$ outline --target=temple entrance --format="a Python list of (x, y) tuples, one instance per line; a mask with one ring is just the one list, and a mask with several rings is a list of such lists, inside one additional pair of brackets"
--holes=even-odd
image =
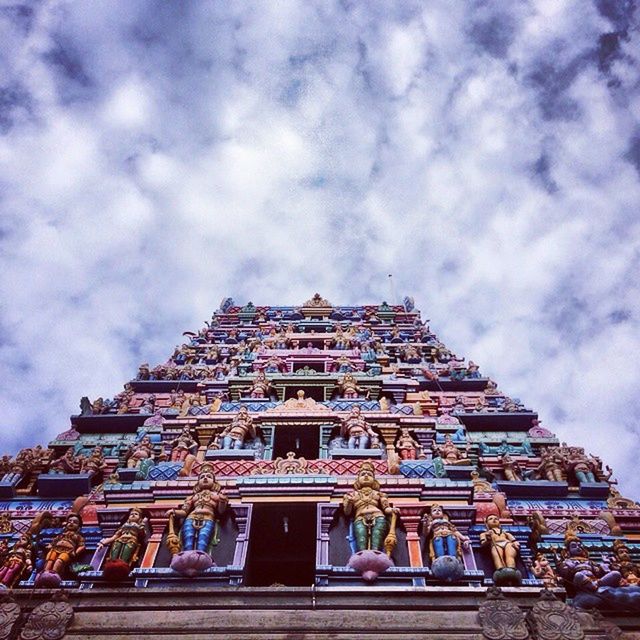
[(280, 424), (275, 427), (273, 447), (273, 459), (279, 457), (286, 458), (287, 452), (294, 452), (296, 457), (303, 457), (309, 460), (317, 459), (319, 455), (320, 439), (320, 434), (319, 425), (314, 424), (298, 425), (292, 425)]
[(296, 503), (262, 504), (253, 504), (249, 536), (250, 541), (245, 571), (245, 586), (269, 586), (277, 583), (287, 586), (309, 586), (314, 583), (315, 573), (316, 538), (316, 515), (317, 509), (315, 503)]

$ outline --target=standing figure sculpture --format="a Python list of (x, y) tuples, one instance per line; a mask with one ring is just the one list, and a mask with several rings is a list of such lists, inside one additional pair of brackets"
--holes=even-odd
[(85, 549), (85, 540), (81, 533), (82, 521), (78, 513), (72, 513), (67, 516), (62, 532), (56, 536), (47, 546), (47, 552), (43, 569), (38, 575), (35, 582), (36, 587), (51, 588), (59, 587), (62, 578), (72, 562), (78, 558)]
[(468, 537), (460, 533), (439, 504), (433, 504), (430, 508), (429, 513), (424, 516), (422, 520), (423, 532), (429, 545), (429, 554), (431, 565), (431, 570), (435, 577), (448, 581), (453, 581), (462, 577), (464, 573), (464, 566), (461, 561), (462, 551), (469, 548), (470, 541)]
[(144, 435), (141, 440), (130, 447), (126, 457), (127, 458), (126, 463), (127, 468), (139, 468), (144, 461), (153, 460), (153, 445), (149, 435)]
[[(217, 529), (219, 518), (225, 511), (228, 503), (220, 485), (216, 482), (212, 466), (208, 464), (202, 464), (198, 478), (192, 494), (184, 502), (180, 508), (169, 510), (170, 526), (167, 545), (172, 554), (171, 568), (185, 575), (192, 576), (205, 570), (214, 564), (210, 554), (212, 548), (217, 542)], [(175, 518), (183, 518), (179, 537), (175, 532)]]
[(368, 424), (362, 415), (361, 408), (357, 405), (353, 405), (347, 417), (342, 421), (341, 434), (349, 449), (360, 449), (377, 448), (379, 445), (378, 436)]
[(498, 516), (491, 514), (484, 519), (486, 530), (480, 534), (480, 541), (481, 545), (489, 548), (495, 571), (493, 575), (494, 583), (498, 586), (518, 586), (521, 582), (522, 578), (521, 574), (516, 568), (520, 544), (511, 533), (502, 529)]
[(441, 458), (445, 465), (464, 465), (469, 464), (468, 455), (468, 445), (466, 451), (461, 451), (454, 443), (450, 434), (444, 436), (444, 443), (441, 445), (434, 445), (434, 453)]
[(126, 578), (137, 560), (146, 536), (146, 520), (140, 508), (134, 507), (130, 511), (126, 520), (112, 536), (102, 539), (98, 544), (98, 549), (110, 545), (108, 556), (103, 568), (103, 576), (110, 581), (118, 581)]
[[(381, 491), (379, 483), (375, 478), (375, 467), (369, 462), (364, 462), (361, 466), (356, 480), (353, 486), (354, 490), (343, 496), (343, 508), (345, 515), (351, 519), (356, 551), (350, 558), (348, 565), (360, 573), (365, 580), (370, 581), (375, 580), (378, 574), (393, 565), (390, 556), (396, 542), (395, 531), (397, 512), (390, 503), (387, 494)], [(381, 552), (384, 546), (386, 553)]]

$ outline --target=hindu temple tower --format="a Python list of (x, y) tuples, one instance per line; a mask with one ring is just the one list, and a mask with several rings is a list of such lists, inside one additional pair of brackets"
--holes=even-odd
[(114, 398), (84, 398), (69, 427), (45, 447), (38, 445), (0, 459), (0, 581), (6, 589), (0, 603), (0, 638), (115, 638), (348, 639), (359, 638), (501, 640), (638, 638), (640, 626), (640, 505), (617, 492), (611, 472), (592, 450), (561, 444), (526, 401), (510, 397), (473, 362), (451, 352), (428, 327), (408, 297), (403, 304), (334, 305), (317, 294), (299, 306), (238, 305), (230, 298), (163, 363), (144, 363)]

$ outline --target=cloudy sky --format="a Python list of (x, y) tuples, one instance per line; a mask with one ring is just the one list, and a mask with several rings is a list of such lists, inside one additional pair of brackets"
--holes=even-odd
[(433, 328), (455, 352), (472, 358), (508, 392), (539, 411), (546, 427), (600, 455), (615, 467), (623, 492), (640, 498), (640, 476), (636, 475), (640, 416), (640, 316), (639, 293), (640, 113), (638, 12), (634, 0), (376, 1), (209, 2), (37, 0), (24, 4), (0, 1), (0, 361), (2, 421), (0, 443), (7, 452), (65, 431), (82, 395), (113, 396), (141, 361), (162, 362), (187, 329), (197, 329), (226, 295), (240, 302), (299, 304), (316, 291), (338, 304), (379, 302), (392, 296), (387, 275), (393, 273), (396, 296), (412, 294)]

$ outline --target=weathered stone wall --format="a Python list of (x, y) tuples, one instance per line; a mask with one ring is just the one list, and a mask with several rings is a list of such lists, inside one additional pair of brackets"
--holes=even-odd
[(0, 613), (0, 639), (15, 637), (27, 640), (67, 638), (101, 640), (141, 638), (174, 638), (196, 640), (219, 638), (235, 640), (342, 640), (386, 638), (396, 640), (640, 640), (640, 617), (617, 614), (613, 617), (576, 611), (550, 592), (524, 588), (515, 589), (451, 588), (445, 587), (388, 590), (372, 588), (285, 588), (191, 589), (95, 589), (53, 594), (42, 591), (4, 599)]

